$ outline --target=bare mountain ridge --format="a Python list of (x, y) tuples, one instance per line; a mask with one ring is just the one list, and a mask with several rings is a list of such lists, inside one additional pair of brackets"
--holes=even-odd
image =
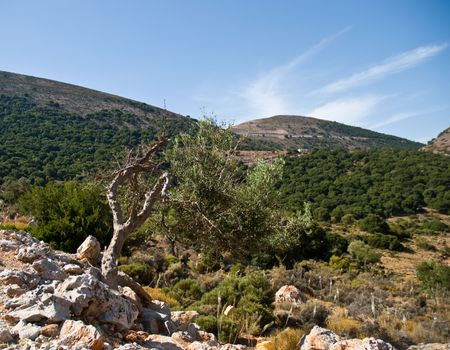
[(310, 117), (287, 115), (279, 115), (268, 118), (254, 120), (242, 123), (233, 127), (233, 131), (240, 135), (246, 136), (252, 139), (269, 141), (277, 145), (281, 148), (290, 149), (307, 149), (325, 147), (343, 147), (348, 149), (385, 147), (403, 149), (419, 149), (423, 144), (402, 138), (376, 132), (370, 130), (325, 120)]
[(54, 107), (56, 106), (67, 112), (73, 113), (84, 116), (104, 110), (119, 110), (125, 113), (130, 113), (140, 117), (142, 122), (146, 124), (148, 120), (156, 117), (175, 118), (184, 118), (181, 115), (144, 103), (111, 94), (79, 86), (42, 78), (2, 71), (0, 71), (0, 95), (24, 97), (41, 106), (46, 106), (50, 104)]
[(441, 154), (450, 155), (450, 127), (443, 131), (435, 138), (428, 142), (428, 143), (424, 148), (425, 151), (428, 151), (433, 153), (437, 153)]

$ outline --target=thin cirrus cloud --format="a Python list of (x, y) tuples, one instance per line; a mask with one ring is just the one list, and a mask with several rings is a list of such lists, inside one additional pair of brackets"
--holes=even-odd
[(372, 95), (366, 95), (355, 98), (340, 98), (326, 103), (310, 111), (309, 115), (313, 117), (329, 120), (337, 121), (350, 124), (357, 124), (372, 113), (380, 102), (388, 98), (388, 96)]
[(381, 79), (393, 74), (399, 73), (412, 68), (422, 63), (435, 56), (447, 48), (448, 44), (444, 43), (445, 44), (438, 45), (422, 46), (412, 50), (401, 53), (388, 59), (384, 62), (371, 67), (361, 72), (351, 75), (350, 77), (338, 80), (310, 93), (310, 95), (336, 93), (351, 89), (368, 83), (374, 80)]
[(386, 119), (377, 123), (370, 125), (371, 130), (372, 129), (379, 129), (386, 126), (402, 121), (415, 117), (421, 116), (425, 116), (436, 112), (442, 111), (448, 109), (445, 107), (438, 107), (434, 108), (430, 108), (432, 109), (410, 112), (403, 112), (397, 113)]
[(247, 84), (242, 88), (239, 89), (234, 93), (244, 100), (247, 107), (253, 114), (260, 115), (270, 115), (288, 113), (292, 108), (281, 87), (283, 81), (289, 73), (324, 48), (328, 44), (351, 29), (351, 25), (347, 27), (331, 36), (325, 38), (286, 64), (274, 68), (263, 74), (253, 81)]

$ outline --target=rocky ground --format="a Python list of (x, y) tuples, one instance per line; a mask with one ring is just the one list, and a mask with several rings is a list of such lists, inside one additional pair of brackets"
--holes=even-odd
[[(195, 323), (196, 311), (172, 311), (165, 303), (152, 299), (140, 286), (125, 274), (120, 275), (119, 290), (113, 290), (104, 283), (99, 266), (101, 255), (99, 242), (89, 236), (74, 255), (55, 251), (46, 244), (35, 239), (23, 231), (0, 230), (0, 349), (92, 349), (96, 350), (107, 349), (135, 350), (142, 349), (177, 350), (229, 350), (246, 349), (245, 345), (219, 344), (215, 336), (200, 329)], [(381, 340), (372, 338), (346, 340), (326, 329), (315, 326), (298, 344), (299, 350), (334, 350), (369, 349), (392, 350), (393, 346)], [(284, 286), (275, 297), (283, 302), (301, 303), (299, 292), (294, 286)], [(256, 350), (276, 350), (275, 345), (267, 341), (260, 341), (256, 346)], [(450, 349), (446, 346), (428, 349)]]

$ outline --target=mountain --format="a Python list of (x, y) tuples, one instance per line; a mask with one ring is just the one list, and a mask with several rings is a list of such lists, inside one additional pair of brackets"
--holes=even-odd
[(383, 147), (397, 149), (419, 149), (423, 144), (394, 136), (380, 133), (357, 127), (350, 126), (335, 122), (308, 117), (287, 115), (279, 115), (268, 118), (254, 120), (242, 123), (233, 127), (234, 132), (240, 135), (246, 136), (256, 141), (264, 141), (269, 142), (279, 148), (284, 149), (309, 149), (327, 147), (342, 147), (348, 149), (362, 148), (363, 149)]
[(424, 150), (429, 152), (443, 154), (450, 155), (450, 127), (443, 131), (435, 138), (428, 142), (428, 143), (424, 148)]
[(134, 147), (141, 143), (153, 140), (162, 132), (171, 137), (182, 131), (188, 131), (194, 123), (193, 119), (148, 104), (77, 86), (40, 78), (5, 72), (0, 72), (0, 156), (0, 184), (23, 177), (29, 179), (34, 183), (41, 183), (50, 180), (63, 180), (86, 174), (109, 169), (113, 160), (120, 156), (124, 149)]

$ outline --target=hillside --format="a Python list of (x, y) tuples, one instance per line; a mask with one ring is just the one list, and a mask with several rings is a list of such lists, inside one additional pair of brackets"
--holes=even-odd
[(347, 149), (363, 148), (362, 149), (384, 147), (398, 149), (416, 149), (421, 148), (422, 144), (398, 137), (384, 134), (361, 128), (324, 120), (309, 117), (280, 115), (268, 118), (249, 121), (237, 125), (233, 127), (234, 132), (258, 141), (264, 140), (276, 144), (279, 148), (290, 149), (308, 149), (327, 147), (343, 147)]
[(443, 131), (435, 138), (428, 142), (428, 144), (423, 149), (429, 152), (443, 154), (450, 155), (450, 127)]
[(2, 142), (0, 146), (0, 185), (9, 180), (16, 180), (22, 177), (29, 179), (34, 183), (41, 183), (50, 180), (62, 180), (107, 169), (125, 148), (134, 147), (143, 142), (148, 142), (155, 139), (159, 133), (163, 132), (170, 136), (175, 136), (178, 132), (189, 130), (193, 122), (192, 119), (146, 104), (77, 86), (39, 78), (4, 72), (0, 72), (0, 138)]
[(182, 116), (163, 109), (140, 102), (87, 88), (70, 84), (41, 78), (8, 72), (0, 71), (0, 95), (22, 97), (41, 107), (53, 106), (68, 112), (84, 116), (103, 110), (118, 110), (124, 113), (130, 113), (140, 117), (145, 117), (140, 120), (145, 123), (148, 119), (161, 117), (172, 118), (180, 118)]

